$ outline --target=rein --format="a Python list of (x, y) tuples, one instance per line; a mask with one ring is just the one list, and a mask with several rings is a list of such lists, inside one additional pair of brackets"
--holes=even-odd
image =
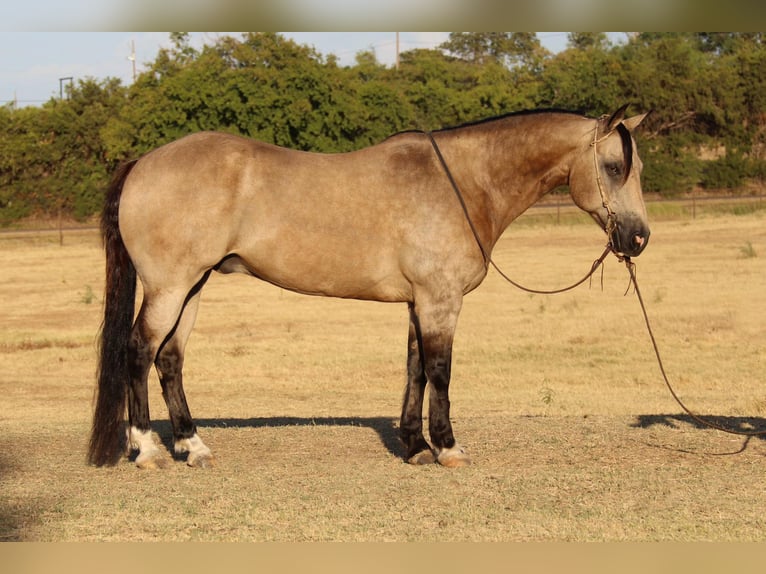
[[(618, 254), (610, 241), (601, 256), (595, 260), (590, 269), (583, 278), (568, 286), (552, 290), (531, 289), (521, 285), (512, 279), (499, 268), (483, 245), (470, 215), (462, 193), (449, 168), (431, 132), (421, 131), (427, 136), (459, 202), (471, 231), (480, 250), (487, 268), (491, 265), (503, 279), (518, 289), (535, 294), (558, 294), (574, 289), (592, 277), (610, 253), (614, 253), (619, 261), (624, 261), (640, 305), (647, 329), (663, 380), (672, 397), (688, 416), (701, 425), (730, 434), (751, 437), (766, 435), (766, 429), (762, 430), (745, 431), (728, 428), (703, 418), (691, 411), (678, 396), (668, 378), (648, 316), (645, 304), (638, 285), (635, 270), (636, 266), (629, 257)], [(598, 125), (594, 134), (594, 138), (590, 145), (594, 151), (594, 164), (599, 192), (602, 199), (602, 205), (607, 211), (607, 222), (605, 228), (609, 238), (616, 225), (616, 218), (611, 208), (601, 180), (596, 151), (597, 144), (604, 140), (612, 131), (598, 139)]]

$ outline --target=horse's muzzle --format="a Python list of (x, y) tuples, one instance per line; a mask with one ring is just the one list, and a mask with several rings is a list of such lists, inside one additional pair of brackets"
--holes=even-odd
[(646, 225), (638, 221), (628, 221), (626, 222), (618, 222), (616, 227), (612, 233), (610, 238), (615, 252), (626, 256), (633, 257), (640, 255), (648, 243), (650, 231)]

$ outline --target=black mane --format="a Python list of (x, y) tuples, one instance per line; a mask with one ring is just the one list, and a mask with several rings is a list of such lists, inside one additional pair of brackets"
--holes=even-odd
[(477, 126), (513, 117), (521, 117), (531, 115), (554, 114), (566, 114), (584, 117), (583, 113), (579, 111), (551, 108), (544, 109), (522, 110), (489, 117), (483, 119), (475, 120), (452, 126), (448, 126), (432, 131), (437, 132), (446, 132), (463, 128)]
[(451, 126), (447, 126), (433, 130), (413, 129), (404, 130), (393, 134), (387, 137), (386, 140), (400, 135), (409, 134), (420, 134), (428, 132), (435, 133), (445, 133), (469, 127), (473, 127), (482, 125), (513, 117), (519, 117), (531, 115), (546, 114), (555, 114), (553, 113), (575, 115), (582, 117), (586, 117), (583, 112), (577, 111), (553, 108), (546, 108), (544, 109), (522, 110), (498, 115), (476, 120), (472, 120), (464, 123)]

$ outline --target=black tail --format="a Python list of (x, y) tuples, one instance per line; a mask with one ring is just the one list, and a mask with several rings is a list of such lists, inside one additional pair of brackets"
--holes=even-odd
[(124, 418), (129, 379), (128, 358), (128, 347), (134, 315), (136, 287), (136, 270), (125, 248), (118, 225), (119, 206), (124, 182), (134, 165), (134, 161), (121, 165), (117, 170), (106, 193), (101, 219), (101, 230), (106, 258), (106, 270), (104, 316), (101, 332), (99, 349), (100, 355), (94, 415), (88, 453), (88, 462), (98, 466), (116, 464), (125, 451), (126, 441)]

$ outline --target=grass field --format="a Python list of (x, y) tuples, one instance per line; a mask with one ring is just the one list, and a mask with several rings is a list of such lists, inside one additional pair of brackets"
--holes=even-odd
[[(451, 393), (455, 434), (474, 459), (469, 468), (415, 467), (403, 463), (396, 430), (404, 382), (407, 314), (405, 306), (314, 298), (294, 294), (242, 276), (213, 276), (203, 292), (201, 312), (187, 352), (185, 389), (202, 436), (217, 456), (217, 468), (195, 471), (178, 460), (162, 471), (142, 472), (127, 460), (112, 469), (85, 465), (103, 287), (103, 259), (95, 232), (68, 232), (61, 247), (57, 235), (23, 234), (0, 236), (0, 325), (0, 540), (44, 541), (187, 540), (293, 541), (766, 540), (766, 494), (761, 483), (766, 463), (764, 442), (701, 428), (680, 410), (663, 385), (634, 293), (625, 294), (629, 275), (611, 256), (601, 279), (560, 296), (529, 295), (510, 287), (493, 271), (482, 286), (466, 298), (456, 340)], [(638, 278), (669, 374), (679, 394), (693, 410), (736, 428), (766, 427), (766, 391), (763, 374), (766, 357), (766, 218), (759, 212), (656, 222), (648, 249), (637, 261)], [(603, 234), (590, 223), (543, 224), (529, 219), (511, 227), (495, 249), (495, 260), (511, 276), (530, 287), (559, 287), (581, 276), (603, 249)], [(157, 439), (168, 445), (171, 429), (155, 378), (149, 390)]]

